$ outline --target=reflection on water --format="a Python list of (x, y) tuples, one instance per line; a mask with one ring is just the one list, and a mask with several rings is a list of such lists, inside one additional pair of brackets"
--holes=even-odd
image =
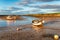
[(38, 19), (38, 18), (26, 16), (22, 16), (22, 18), (26, 18), (23, 20), (0, 20), (0, 27), (12, 26), (17, 26), (21, 25), (28, 24), (32, 23), (32, 20), (37, 19)]
[(38, 33), (42, 30), (42, 32), (44, 27), (42, 26), (32, 26), (34, 30)]
[(6, 20), (7, 24), (7, 26), (9, 26), (15, 23), (17, 21), (13, 20)]
[(7, 24), (5, 20), (0, 20), (0, 27), (6, 27)]

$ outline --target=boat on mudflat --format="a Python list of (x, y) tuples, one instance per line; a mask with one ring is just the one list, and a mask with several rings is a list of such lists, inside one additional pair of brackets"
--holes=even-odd
[(19, 17), (15, 16), (7, 16), (6, 19), (9, 20), (15, 20)]

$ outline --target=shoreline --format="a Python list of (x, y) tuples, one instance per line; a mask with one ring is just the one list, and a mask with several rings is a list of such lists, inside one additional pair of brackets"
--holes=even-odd
[[(57, 34), (60, 35), (60, 25), (59, 24), (60, 24), (60, 21), (59, 21), (60, 20), (60, 17), (57, 18), (51, 17), (49, 18), (47, 17), (47, 18), (45, 18), (46, 24), (44, 24), (44, 26), (41, 27), (37, 27), (35, 26), (35, 27), (32, 26), (32, 24), (20, 25), (20, 26), (16, 26), (16, 27), (7, 27), (7, 29), (8, 31), (2, 31), (2, 32), (0, 32), (0, 40), (53, 40), (53, 38), (49, 38), (49, 37), (46, 38), (46, 37), (43, 37), (43, 35), (46, 35), (47, 36), (47, 35), (50, 35), (51, 36), (51, 35), (54, 35)], [(22, 30), (19, 31), (16, 30), (16, 28), (21, 28)], [(55, 23), (55, 22), (57, 22)], [(57, 24), (55, 25), (55, 24)], [(57, 26), (56, 26), (57, 25)]]

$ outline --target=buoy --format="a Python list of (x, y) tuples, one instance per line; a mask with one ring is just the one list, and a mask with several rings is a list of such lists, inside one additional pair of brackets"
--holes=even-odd
[(54, 35), (54, 40), (58, 40), (59, 38), (59, 36), (58, 35)]

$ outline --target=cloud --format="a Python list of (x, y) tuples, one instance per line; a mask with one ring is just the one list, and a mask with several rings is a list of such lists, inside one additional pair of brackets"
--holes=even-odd
[(11, 12), (11, 10), (0, 10), (0, 12)]
[(37, 8), (31, 8), (29, 9), (30, 8), (22, 10), (13, 11), (13, 13), (22, 15), (27, 14), (31, 14), (40, 13), (41, 10)]
[(22, 0), (18, 2), (15, 3), (18, 5), (26, 5), (32, 2), (29, 0)]
[(0, 11), (1, 14), (0, 15), (10, 15), (14, 14), (15, 15), (19, 15), (30, 14), (36, 14), (47, 13), (56, 12), (60, 12), (60, 9), (41, 9), (35, 8), (35, 9), (23, 10), (12, 11), (10, 10), (0, 10), (1, 12)]
[(60, 9), (54, 9), (56, 10), (52, 10), (52, 12), (60, 12)]
[(47, 13), (51, 13), (60, 12), (60, 9), (42, 9), (42, 12)]
[(0, 12), (8, 12), (20, 10), (23, 10), (23, 8), (11, 7), (9, 7), (5, 10), (0, 10)]
[(0, 16), (1, 14), (4, 15), (8, 15), (13, 14), (13, 11), (22, 10), (23, 10), (23, 8), (13, 7), (8, 7), (8, 9), (4, 10), (0, 10)]
[(9, 7), (8, 10), (0, 10), (0, 13), (6, 15), (6, 14), (9, 15), (14, 14), (19, 15), (20, 14), (21, 15), (26, 14), (30, 14), (35, 13), (33, 14), (38, 13), (41, 11), (41, 10), (37, 8), (33, 8), (27, 7), (25, 9), (25, 7), (21, 9), (19, 8), (13, 7)]
[(7, 9), (14, 11), (19, 10), (23, 10), (23, 8), (14, 7), (10, 7)]
[(26, 14), (37, 14), (48, 13), (60, 12), (60, 10), (58, 9), (36, 9), (32, 10), (28, 10), (24, 11), (26, 10), (23, 11), (15, 12), (15, 14), (23, 15)]
[[(51, 3), (51, 1), (57, 1), (57, 0), (21, 0), (15, 4), (17, 4), (16, 7), (10, 7), (7, 10), (2, 10), (0, 11), (2, 14), (16, 14), (17, 15), (18, 14), (18, 15), (23, 15), (23, 14), (37, 14), (38, 13), (54, 12), (55, 11), (55, 12), (59, 12), (60, 11), (60, 5), (57, 4), (49, 4), (48, 2), (50, 2)], [(43, 4), (39, 3), (42, 2)], [(45, 2), (47, 2), (46, 4)], [(44, 3), (45, 3), (45, 4)], [(19, 5), (19, 6), (18, 6)], [(23, 6), (22, 6), (23, 5)]]
[(56, 1), (60, 1), (58, 0), (34, 0), (36, 1), (43, 2), (47, 2)]
[(56, 1), (60, 1), (60, 0), (21, 0), (15, 4), (21, 5), (25, 5), (38, 2), (47, 2)]
[(40, 8), (45, 9), (60, 9), (60, 5), (44, 5), (40, 6)]
[(53, 5), (48, 4), (44, 4), (42, 5), (29, 5), (27, 6), (35, 8), (46, 9), (60, 9), (60, 5), (51, 4)]
[(11, 14), (11, 10), (0, 10), (0, 15), (4, 15)]

